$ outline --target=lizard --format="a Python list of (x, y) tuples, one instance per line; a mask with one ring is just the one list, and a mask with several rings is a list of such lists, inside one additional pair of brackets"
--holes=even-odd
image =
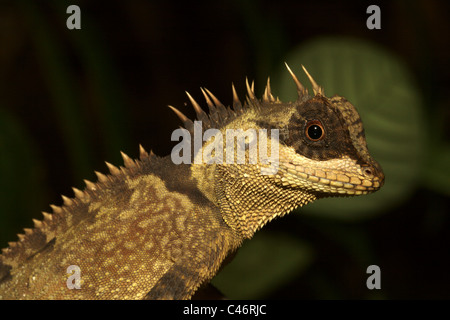
[[(106, 162), (110, 174), (95, 173), (99, 179), (95, 182), (85, 180), (85, 190), (74, 189), (74, 197), (62, 196), (62, 206), (51, 205), (52, 213), (43, 212), (43, 220), (33, 219), (34, 228), (26, 228), (16, 242), (9, 242), (0, 255), (0, 299), (189, 299), (215, 276), (226, 258), (233, 255), (242, 243), (274, 218), (281, 217), (299, 207), (324, 197), (361, 195), (377, 191), (384, 184), (384, 174), (381, 167), (369, 153), (361, 119), (355, 107), (346, 98), (336, 95), (328, 98), (306, 69), (302, 67), (313, 88), (311, 95), (286, 63), (286, 67), (295, 84), (298, 96), (297, 100), (284, 103), (272, 94), (269, 77), (262, 98), (257, 98), (252, 84), (246, 79), (247, 99), (241, 102), (232, 84), (233, 104), (227, 107), (208, 90), (201, 88), (209, 110), (207, 114), (190, 94), (186, 93), (196, 113), (197, 121), (192, 121), (176, 108), (169, 106), (183, 122), (185, 132), (193, 133), (200, 122), (202, 130), (214, 128), (223, 134), (228, 129), (261, 129), (260, 136), (267, 135), (267, 146), (278, 146), (277, 170), (264, 174), (262, 170), (269, 165), (259, 159), (254, 163), (195, 162), (175, 164), (171, 156), (160, 157), (148, 152), (140, 145), (140, 158), (134, 160), (122, 152), (124, 166), (118, 167)], [(196, 160), (214, 139), (209, 139), (191, 154)], [(281, 132), (277, 139), (267, 133), (275, 130)], [(249, 160), (250, 148), (246, 148), (244, 156)], [(71, 278), (78, 271), (78, 278)]]

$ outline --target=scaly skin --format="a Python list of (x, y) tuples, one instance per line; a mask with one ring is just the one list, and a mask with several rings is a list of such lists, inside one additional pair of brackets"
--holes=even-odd
[[(261, 174), (271, 165), (263, 162), (249, 163), (253, 151), (247, 148), (245, 152), (246, 163), (214, 163), (174, 164), (170, 156), (162, 158), (149, 154), (141, 147), (139, 160), (133, 160), (123, 154), (125, 166), (119, 169), (109, 164), (110, 176), (97, 173), (98, 183), (87, 182), (85, 191), (74, 189), (75, 198), (63, 197), (63, 206), (52, 206), (53, 214), (45, 213), (43, 221), (34, 220), (35, 228), (29, 229), (7, 248), (3, 249), (0, 259), (0, 298), (7, 299), (188, 299), (217, 273), (223, 261), (266, 223), (314, 200), (325, 197), (359, 195), (377, 191), (385, 180), (381, 168), (368, 152), (361, 120), (356, 110), (345, 98), (337, 96), (328, 99), (306, 70), (315, 94), (311, 96), (288, 67), (298, 91), (298, 100), (286, 104), (272, 97), (269, 81), (261, 101), (256, 98), (252, 87), (247, 83), (247, 102), (243, 107), (233, 87), (233, 110), (226, 108), (211, 92), (202, 89), (210, 111), (207, 115), (195, 100), (188, 94), (204, 130), (216, 128), (224, 137), (228, 129), (256, 130), (259, 138), (266, 134), (268, 148), (279, 146), (279, 166), (274, 174)], [(80, 289), (68, 289), (67, 282), (71, 275), (66, 269), (73, 265), (80, 267)], [(195, 124), (172, 106), (190, 134), (195, 133)], [(211, 140), (204, 143), (198, 152), (193, 151), (192, 159), (201, 160), (201, 156), (211, 145)], [(272, 139), (272, 129), (280, 129), (280, 140)], [(233, 138), (233, 151), (237, 147)], [(238, 160), (233, 152), (232, 159)]]

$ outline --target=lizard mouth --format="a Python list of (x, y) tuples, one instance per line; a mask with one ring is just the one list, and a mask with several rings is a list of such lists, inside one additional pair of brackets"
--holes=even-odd
[[(372, 193), (376, 191), (382, 187), (384, 183), (384, 174), (381, 168), (378, 164), (362, 166), (354, 170), (345, 170), (345, 168), (337, 168), (333, 169), (327, 168), (316, 168), (306, 167), (290, 163), (284, 164), (284, 169), (286, 180), (290, 180), (292, 184), (292, 180), (296, 178), (298, 184), (303, 187), (307, 187), (323, 193), (332, 193), (344, 195), (360, 195)], [(292, 177), (290, 179), (286, 176)]]
[(383, 184), (384, 180), (380, 181), (378, 178), (370, 179), (363, 179), (359, 177), (352, 176), (341, 173), (332, 173), (325, 175), (328, 177), (323, 177), (315, 175), (300, 173), (299, 176), (306, 180), (316, 184), (319, 191), (329, 192), (346, 195), (359, 195), (368, 194), (377, 191)]

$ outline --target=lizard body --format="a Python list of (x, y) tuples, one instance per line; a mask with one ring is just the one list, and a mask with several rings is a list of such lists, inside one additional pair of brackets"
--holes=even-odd
[[(262, 174), (260, 170), (267, 167), (267, 163), (211, 163), (175, 164), (170, 156), (159, 157), (140, 148), (140, 159), (134, 161), (123, 153), (124, 167), (119, 168), (107, 163), (111, 174), (107, 175), (96, 172), (99, 180), (95, 183), (87, 181), (85, 190), (74, 189), (75, 196), (71, 198), (63, 196), (63, 206), (51, 206), (53, 214), (45, 213), (42, 221), (34, 220), (35, 228), (29, 229), (0, 254), (0, 299), (190, 299), (201, 285), (207, 283), (218, 271), (225, 258), (238, 249), (244, 240), (252, 237), (255, 232), (275, 217), (283, 216), (298, 207), (323, 197), (366, 194), (378, 190), (385, 180), (381, 168), (368, 152), (361, 120), (356, 110), (344, 97), (335, 96), (327, 99), (322, 89), (304, 69), (312, 84), (314, 95), (310, 95), (291, 70), (287, 67), (297, 87), (298, 100), (285, 104), (272, 96), (269, 80), (262, 99), (256, 99), (252, 85), (247, 84), (247, 102), (242, 105), (233, 86), (233, 109), (225, 107), (211, 92), (202, 89), (210, 111), (207, 115), (188, 93), (203, 129), (217, 128), (223, 135), (229, 129), (264, 129), (268, 131), (279, 128), (282, 133), (278, 141), (267, 135), (268, 147), (275, 143), (279, 148), (278, 170), (272, 174)], [(67, 268), (74, 265), (80, 269), (80, 289), (69, 289), (67, 283), (69, 275)], [(194, 133), (196, 124), (172, 107), (184, 124), (187, 132)], [(193, 160), (211, 145), (210, 139), (197, 150), (192, 151)], [(249, 147), (245, 154), (246, 161), (251, 157)]]

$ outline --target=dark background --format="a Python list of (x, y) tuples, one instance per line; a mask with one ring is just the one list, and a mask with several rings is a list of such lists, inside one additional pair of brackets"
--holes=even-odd
[[(377, 43), (399, 57), (411, 71), (424, 97), (426, 113), (434, 122), (429, 124), (431, 138), (448, 142), (450, 134), (449, 77), (449, 4), (444, 1), (324, 1), (193, 1), (176, 3), (171, 1), (33, 1), (0, 1), (0, 160), (1, 170), (0, 247), (5, 247), (25, 227), (32, 227), (31, 218), (41, 219), (40, 211), (50, 211), (48, 203), (61, 204), (60, 194), (72, 196), (71, 186), (83, 188), (83, 178), (95, 181), (94, 170), (106, 172), (105, 160), (120, 166), (120, 149), (133, 157), (138, 157), (138, 143), (160, 155), (166, 155), (171, 151), (170, 133), (181, 124), (166, 105), (174, 105), (192, 118), (194, 113), (186, 104), (185, 89), (200, 100), (199, 86), (208, 88), (225, 103), (231, 102), (231, 81), (243, 97), (245, 76), (256, 80), (258, 96), (266, 77), (280, 67), (290, 49), (321, 35), (345, 35)], [(273, 222), (265, 232), (282, 232), (312, 244), (315, 251), (315, 261), (287, 283), (266, 294), (264, 298), (330, 298), (347, 299), (384, 298), (388, 299), (449, 298), (450, 277), (449, 240), (450, 189), (439, 192), (420, 186), (408, 201), (369, 219), (349, 222), (334, 219), (288, 216)], [(358, 230), (371, 240), (373, 252), (382, 271), (382, 288), (379, 295), (370, 293), (365, 286), (366, 275), (352, 252), (336, 238), (350, 230)], [(66, 9), (69, 4), (79, 4), (82, 14), (82, 29), (70, 31), (66, 27)], [(382, 11), (382, 30), (366, 29), (366, 7), (376, 3)]]

